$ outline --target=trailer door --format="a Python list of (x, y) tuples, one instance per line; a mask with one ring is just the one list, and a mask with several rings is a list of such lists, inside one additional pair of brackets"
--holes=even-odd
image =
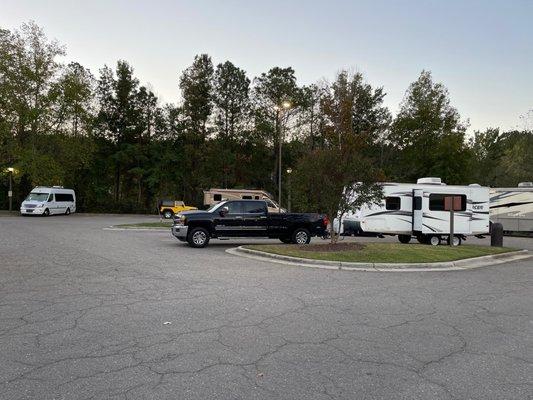
[(422, 208), (423, 190), (421, 189), (413, 189), (413, 203), (412, 201), (413, 208), (413, 213), (412, 211), (413, 218), (412, 227), (413, 232), (422, 232), (422, 228), (423, 214)]

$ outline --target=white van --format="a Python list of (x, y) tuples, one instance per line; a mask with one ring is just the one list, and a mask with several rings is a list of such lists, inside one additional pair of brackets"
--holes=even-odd
[(66, 189), (61, 186), (57, 186), (47, 187), (39, 186), (34, 188), (22, 203), (20, 209), (21, 215), (40, 215), (47, 216), (53, 214), (69, 214), (76, 211), (76, 198), (74, 190), (70, 189)]

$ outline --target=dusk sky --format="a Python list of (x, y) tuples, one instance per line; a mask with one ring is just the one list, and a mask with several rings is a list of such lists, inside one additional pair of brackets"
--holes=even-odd
[(332, 80), (339, 70), (345, 68), (363, 73), (371, 84), (384, 87), (387, 93), (386, 104), (395, 113), (409, 83), (416, 80), (422, 69), (432, 70), (435, 80), (444, 83), (449, 89), (453, 105), (457, 107), (463, 119), (470, 119), (470, 131), (492, 127), (507, 129), (523, 126), (520, 117), (533, 108), (533, 1), (456, 1), (357, 1), (246, 1), (242, 0), (210, 1), (58, 1), (0, 0), (0, 27), (13, 29), (30, 20), (43, 27), (48, 36), (56, 39), (66, 46), (67, 55), (63, 62), (76, 61), (91, 69), (95, 76), (104, 64), (114, 65), (119, 58), (130, 61), (142, 83), (149, 83), (164, 102), (179, 102), (178, 77), (198, 53), (209, 53), (215, 64), (228, 60), (247, 71), (248, 77), (252, 78), (274, 66), (293, 66), (300, 84), (308, 84), (324, 79)]

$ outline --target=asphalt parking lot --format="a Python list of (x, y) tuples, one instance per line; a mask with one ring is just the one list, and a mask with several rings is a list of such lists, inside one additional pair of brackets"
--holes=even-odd
[[(191, 249), (165, 232), (103, 230), (110, 225), (144, 220), (145, 217), (79, 215), (42, 218), (2, 217), (0, 221), (0, 399), (514, 399), (533, 399), (533, 259), (467, 271), (407, 273), (369, 273), (321, 270), (272, 264), (229, 255), (224, 250), (236, 245), (236, 241), (214, 241), (207, 249)], [(533, 249), (533, 239), (507, 239), (505, 245)]]

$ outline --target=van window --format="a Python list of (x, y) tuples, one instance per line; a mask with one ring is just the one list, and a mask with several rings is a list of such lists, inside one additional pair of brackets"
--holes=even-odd
[(466, 211), (466, 195), (434, 193), (435, 194), (430, 194), (429, 199), (429, 209), (432, 211), (444, 211), (445, 209), (444, 198), (450, 196), (457, 196), (461, 197), (461, 209), (457, 211)]
[(250, 195), (242, 195), (242, 199), (251, 200), (252, 198), (252, 196)]
[(54, 195), (55, 194), (51, 193), (47, 201), (48, 202), (53, 202), (54, 200)]
[(55, 196), (57, 202), (73, 202), (74, 200), (73, 195), (71, 194), (66, 194), (56, 193)]
[(26, 201), (36, 201), (43, 202), (48, 200), (46, 199), (50, 196), (49, 195), (48, 193), (35, 193), (33, 192), (29, 194), (25, 200)]
[(400, 210), (401, 206), (401, 201), (400, 197), (386, 197), (385, 200), (386, 210)]
[(214, 194), (213, 197), (214, 201), (222, 201), (222, 195), (220, 194)]

